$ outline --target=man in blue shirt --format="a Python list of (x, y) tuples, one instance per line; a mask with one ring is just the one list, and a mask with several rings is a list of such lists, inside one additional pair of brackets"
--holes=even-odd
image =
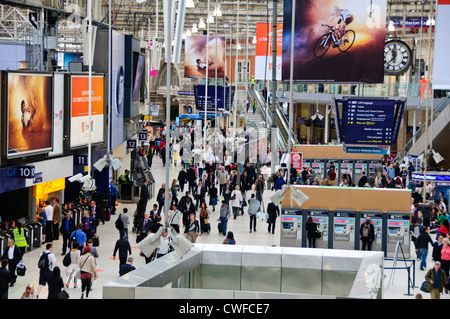
[(80, 223), (77, 228), (77, 230), (72, 232), (70, 236), (70, 239), (73, 240), (77, 241), (77, 242), (79, 245), (78, 249), (82, 252), (87, 241), (87, 237), (84, 231), (83, 230), (83, 224)]
[(63, 241), (62, 254), (60, 255), (65, 255), (67, 247), (70, 242), (70, 235), (76, 230), (75, 223), (74, 219), (71, 216), (71, 211), (67, 211), (66, 214), (66, 218), (62, 220), (60, 230), (59, 230), (63, 237)]

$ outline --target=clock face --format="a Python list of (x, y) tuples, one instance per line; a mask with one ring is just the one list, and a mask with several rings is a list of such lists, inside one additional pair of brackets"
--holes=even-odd
[(395, 40), (386, 42), (384, 52), (384, 68), (385, 74), (390, 75), (401, 75), (405, 73), (411, 65), (412, 55), (411, 50), (407, 44), (401, 41)]

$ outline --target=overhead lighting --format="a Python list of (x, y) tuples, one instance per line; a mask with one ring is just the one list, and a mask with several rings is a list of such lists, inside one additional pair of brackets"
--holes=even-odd
[(237, 46), (237, 50), (241, 50), (242, 48), (240, 43), (238, 43)]
[(183, 40), (187, 39), (186, 38), (186, 32), (183, 32), (182, 37)]
[(255, 44), (256, 44), (257, 40), (256, 41), (256, 36), (253, 36), (252, 43)]
[(187, 29), (186, 34), (186, 36), (191, 36), (192, 35), (190, 29)]
[(391, 32), (395, 31), (395, 29), (394, 22), (392, 21), (389, 22), (388, 30)]
[(146, 0), (136, 0), (137, 3), (140, 4), (144, 2), (146, 2)]
[(200, 18), (200, 22), (198, 26), (199, 29), (203, 29), (207, 27), (206, 26), (203, 18)]
[(218, 17), (222, 16), (222, 11), (221, 13), (220, 5), (217, 5), (213, 13), (213, 16), (218, 16)]
[(194, 23), (192, 29), (192, 33), (197, 33), (198, 31), (197, 25), (198, 24)]
[(187, 0), (186, 3), (186, 8), (195, 8), (195, 4), (193, 0)]
[(214, 19), (212, 15), (211, 14), (208, 18), (208, 22), (210, 23), (214, 23)]

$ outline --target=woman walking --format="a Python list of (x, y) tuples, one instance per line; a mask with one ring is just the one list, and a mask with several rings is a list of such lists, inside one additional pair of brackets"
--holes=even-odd
[(85, 290), (86, 292), (86, 299), (88, 299), (89, 294), (91, 287), (92, 281), (98, 278), (94, 257), (90, 254), (91, 250), (89, 246), (84, 248), (83, 253), (78, 262), (78, 265), (80, 269), (80, 277), (82, 285), (82, 290), (81, 299), (85, 299)]

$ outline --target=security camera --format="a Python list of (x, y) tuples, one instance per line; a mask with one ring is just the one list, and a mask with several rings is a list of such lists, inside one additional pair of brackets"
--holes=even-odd
[(102, 171), (104, 168), (108, 163), (107, 158), (108, 160), (108, 155), (105, 155), (104, 157), (99, 160), (93, 165), (98, 171)]
[(70, 182), (74, 182), (79, 180), (79, 179), (83, 177), (83, 174), (81, 173), (79, 173), (73, 176), (68, 179)]
[(284, 199), (285, 197), (286, 186), (284, 185), (283, 185), (282, 189), (275, 192), (270, 199), (277, 207)]
[(192, 247), (192, 243), (182, 235), (177, 233), (171, 226), (168, 230), (169, 235), (171, 239), (171, 240), (170, 244), (175, 251), (176, 251), (180, 258), (181, 258), (186, 254), (189, 252)]
[(437, 164), (444, 160), (444, 158), (438, 153), (433, 150), (432, 153), (433, 151), (433, 159), (435, 160), (436, 164)]
[(306, 202), (309, 198), (308, 196), (301, 191), (295, 188), (294, 186), (290, 185), (291, 193), (291, 198), (293, 198), (299, 206), (300, 207), (302, 206), (304, 202)]
[(89, 175), (85, 175), (78, 180), (80, 181), (78, 182), (83, 183), (89, 180), (90, 178), (91, 180), (91, 176)]
[(157, 247), (159, 246), (160, 242), (160, 238), (163, 232), (164, 228), (160, 227), (156, 233), (153, 233), (149, 235), (144, 239), (137, 244), (137, 246), (141, 251), (147, 258), (150, 257)]

